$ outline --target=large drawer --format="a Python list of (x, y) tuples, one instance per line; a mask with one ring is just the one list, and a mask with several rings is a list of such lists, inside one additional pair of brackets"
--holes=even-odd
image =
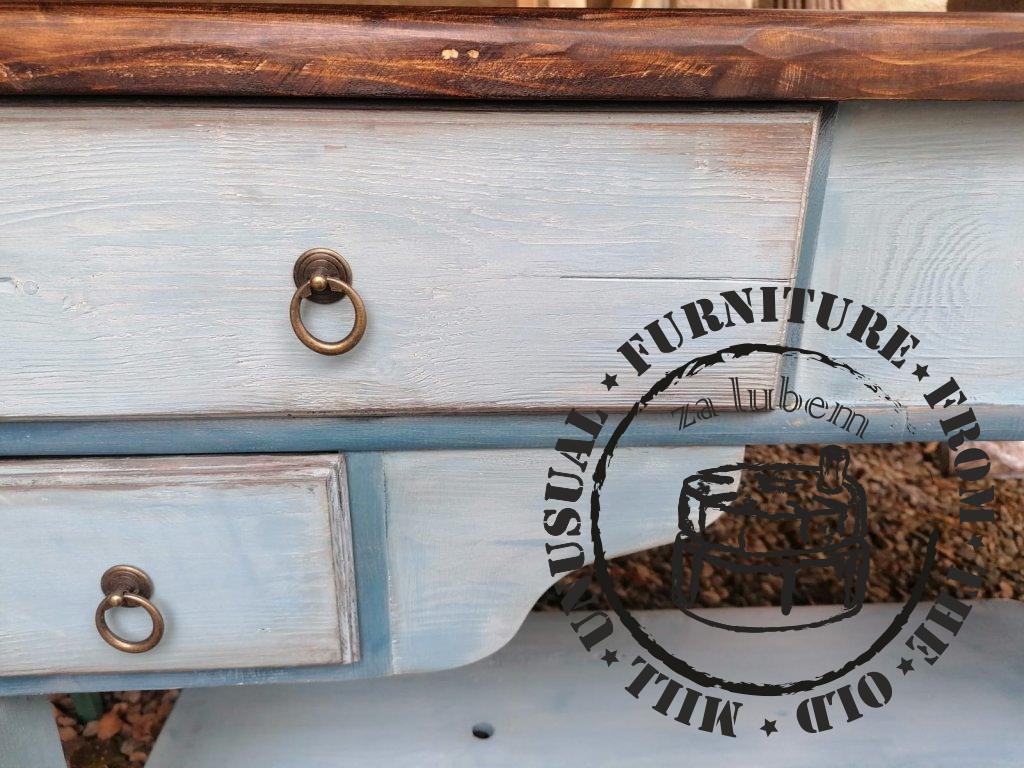
[[(628, 405), (629, 395), (602, 392), (602, 373), (625, 365), (615, 349), (632, 333), (683, 302), (753, 285), (786, 285), (793, 279), (818, 116), (817, 109), (615, 109), (590, 110), (387, 108), (162, 104), (52, 105), (4, 104), (0, 116), (0, 319), (5, 354), (0, 373), (0, 419), (45, 419), (235, 414), (328, 414), (557, 409), (598, 399), (604, 408)], [(299, 344), (289, 322), (293, 263), (312, 247), (331, 247), (346, 256), (368, 313), (368, 332), (356, 348), (341, 357), (322, 357)], [(727, 375), (741, 375), (749, 387), (774, 386), (776, 370), (768, 355), (704, 377), (702, 394), (728, 394)], [(736, 341), (779, 341), (782, 324), (757, 323), (687, 342), (693, 355)], [(306, 322), (319, 336), (339, 338), (353, 321), (350, 302), (311, 307), (304, 301)]]
[[(343, 460), (336, 455), (142, 458), (64, 461), (12, 461), (0, 463), (0, 540), (5, 548), (0, 570), (0, 676), (250, 668), (349, 663), (359, 658), (352, 554)], [(123, 652), (107, 644), (96, 629), (94, 613), (104, 596), (99, 580), (109, 567), (123, 564), (140, 568), (151, 578), (154, 589), (151, 601), (166, 623), (163, 637), (153, 649), (138, 653)], [(140, 607), (120, 607), (104, 613), (110, 629), (133, 643), (149, 636), (151, 620)]]

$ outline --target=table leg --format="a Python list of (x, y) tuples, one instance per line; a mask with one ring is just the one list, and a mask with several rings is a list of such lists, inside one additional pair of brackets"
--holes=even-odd
[(49, 701), (43, 696), (17, 696), (0, 699), (0, 768), (64, 768), (65, 763)]

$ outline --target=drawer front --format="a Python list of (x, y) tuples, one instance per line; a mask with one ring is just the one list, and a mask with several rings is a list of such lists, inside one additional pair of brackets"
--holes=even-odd
[[(794, 273), (818, 114), (816, 110), (571, 111), (141, 106), (13, 105), (0, 110), (0, 324), (5, 342), (5, 364), (0, 370), (0, 418), (39, 419), (236, 414), (328, 414), (557, 409), (594, 400), (604, 368), (624, 364), (615, 348), (654, 318), (692, 299), (759, 284), (788, 284)], [(311, 247), (331, 247), (346, 256), (366, 307), (369, 328), (359, 345), (341, 357), (323, 357), (300, 345), (289, 322), (293, 263)], [(338, 339), (353, 323), (351, 303), (302, 306), (306, 323), (317, 336)], [(757, 324), (686, 342), (695, 356), (730, 341), (779, 341), (782, 324)], [(729, 367), (751, 387), (774, 386), (775, 364), (767, 359)], [(708, 372), (701, 391), (728, 395), (728, 373)], [(602, 394), (601, 407), (630, 405), (626, 394)]]
[[(350, 663), (358, 658), (353, 571), (343, 460), (335, 455), (289, 457), (191, 457), (63, 461), (13, 461), (0, 463), (0, 540), (5, 543), (0, 582), (0, 676), (103, 672), (190, 670)], [(127, 654), (108, 645), (97, 632), (93, 615), (103, 596), (99, 578), (109, 567), (121, 564), (136, 566), (147, 573), (155, 586), (151, 601), (165, 619), (165, 634), (153, 650)], [(150, 633), (150, 618), (140, 608), (118, 608), (105, 612), (109, 628), (130, 641), (142, 639)]]

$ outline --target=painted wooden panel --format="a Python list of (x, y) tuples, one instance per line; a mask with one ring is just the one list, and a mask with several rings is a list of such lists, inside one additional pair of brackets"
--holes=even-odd
[[(14, 461), (0, 463), (0, 539), (5, 547), (0, 572), (0, 676), (39, 674), (208, 669), (351, 662), (358, 654), (343, 461), (336, 455), (296, 457), (205, 457), (60, 461)], [(122, 563), (133, 564), (149, 573), (155, 585), (153, 601), (165, 617), (167, 631), (158, 646), (143, 654), (125, 654), (105, 644), (93, 624), (93, 613), (103, 596), (98, 579), (108, 567)], [(110, 627), (124, 637), (143, 638), (149, 634), (149, 618), (139, 609), (120, 609), (106, 613)]]
[(0, 768), (65, 768), (66, 764), (53, 717), (53, 707), (45, 697), (18, 697), (0, 699)]
[[(630, 646), (617, 648), (620, 662), (609, 668), (599, 660), (601, 644), (588, 656), (561, 614), (533, 614), (510, 646), (487, 660), (463, 669), (430, 675), (323, 686), (276, 686), (263, 690), (228, 688), (184, 692), (147, 763), (148, 768), (276, 768), (286, 765), (326, 768), (443, 765), (453, 768), (520, 768), (558, 765), (637, 766), (698, 765), (773, 768), (932, 768), (937, 765), (1018, 768), (1024, 748), (1024, 733), (1019, 726), (1024, 686), (1024, 663), (1018, 639), (1024, 630), (1024, 607), (1008, 600), (974, 604), (970, 619), (940, 663), (899, 681), (897, 692), (883, 710), (867, 711), (859, 722), (841, 723), (827, 734), (804, 734), (791, 714), (797, 701), (784, 708), (750, 700), (740, 709), (735, 739), (706, 734), (652, 711), (650, 701), (635, 701), (623, 690), (637, 675)], [(761, 655), (737, 653), (738, 633), (717, 632), (719, 647), (707, 646), (707, 637), (692, 638), (695, 623), (675, 611), (644, 611), (638, 616), (658, 637), (688, 643), (687, 648), (734, 659), (737, 678), (769, 672), (786, 679), (786, 669), (797, 677), (835, 651), (851, 657), (863, 649), (853, 637), (837, 646), (817, 642), (814, 632), (781, 633), (759, 638), (772, 648)], [(870, 604), (861, 613), (878, 633), (897, 608)], [(766, 742), (758, 713), (775, 719), (780, 732)], [(483, 741), (471, 733), (477, 723), (490, 724), (494, 735)], [(713, 610), (716, 618), (760, 609), (724, 608)], [(820, 606), (795, 609), (809, 615), (821, 615)], [(928, 606), (921, 606), (915, 616), (923, 618)]]
[[(276, 418), (164, 419), (160, 420), (44, 422), (40, 423), (0, 422), (0, 456), (37, 456), (324, 451), (376, 451), (527, 448), (550, 447), (563, 432), (563, 421), (548, 414), (510, 415), (479, 415), (314, 418), (298, 419)], [(679, 429), (679, 413), (653, 413), (635, 422), (621, 441), (625, 446), (729, 445), (860, 441), (826, 420), (807, 419), (806, 414), (777, 411), (755, 413), (723, 413), (712, 422), (714, 430)], [(909, 411), (902, 425), (882, 418), (872, 423), (881, 428), (868, 430), (863, 438), (874, 443), (940, 439), (944, 435), (938, 422), (942, 414), (923, 406)], [(1024, 410), (1011, 406), (980, 405), (974, 410), (992, 440), (1024, 439)]]
[[(571, 537), (551, 538), (543, 530), (544, 492), (553, 451), (405, 452), (384, 455), (388, 517), (391, 631), (395, 673), (429, 671), (471, 662), (496, 651), (513, 636), (538, 596), (552, 584), (544, 544), (568, 541)], [(741, 461), (743, 448), (637, 449), (618, 451), (602, 493), (602, 538), (610, 557), (672, 542), (678, 530), (677, 506), (682, 480), (699, 469)], [(574, 506), (583, 515), (581, 542), (589, 560), (593, 551), (589, 536), (589, 508), (586, 501)]]
[[(547, 409), (593, 402), (605, 368), (618, 363), (615, 349), (629, 334), (687, 299), (758, 283), (785, 284), (792, 279), (818, 114), (814, 109), (744, 110), (671, 109), (529, 110), (147, 105), (69, 106), (6, 103), (0, 113), (0, 323), (6, 359), (0, 370), (0, 419), (233, 414), (328, 414)], [(292, 266), (298, 254), (315, 245), (336, 248), (348, 258), (369, 313), (369, 328), (358, 348), (339, 358), (320, 357), (297, 342), (288, 320)], [(341, 304), (305, 308), (312, 331), (333, 339), (346, 333), (352, 309)], [(727, 340), (778, 340), (782, 328), (768, 324), (694, 340), (692, 353), (711, 351)], [(776, 369), (763, 363), (733, 368), (753, 383), (771, 383)]]
[[(837, 118), (816, 250), (807, 284), (867, 303), (921, 338), (913, 358), (928, 367), (936, 385), (954, 374), (974, 403), (1021, 406), (1024, 402), (1024, 263), (1024, 104), (941, 104), (841, 105)], [(801, 342), (804, 347), (826, 347), (875, 379), (891, 394), (910, 404), (920, 404), (923, 387), (911, 374), (913, 366), (900, 372), (852, 341), (807, 324)], [(848, 379), (829, 385), (828, 393), (861, 400), (864, 390)], [(809, 392), (820, 387), (822, 369), (802, 363), (799, 372)]]
[[(0, 694), (133, 689), (341, 680), (379, 677), (408, 672), (441, 670), (466, 665), (500, 648), (512, 638), (534, 602), (553, 582), (545, 560), (544, 544), (553, 540), (543, 531), (544, 491), (552, 449), (525, 451), (429, 451), (386, 454), (355, 453), (347, 456), (359, 620), (359, 659), (348, 665), (319, 664), (311, 656), (299, 666), (132, 673), (30, 675), (0, 678)], [(608, 513), (601, 524), (606, 552), (612, 557), (673, 541), (677, 531), (676, 501), (683, 478), (701, 468), (740, 461), (743, 449), (738, 447), (619, 449), (603, 495)], [(232, 555), (282, 546), (282, 542), (241, 538), (229, 547)], [(90, 579), (87, 590), (90, 601), (100, 596)], [(592, 559), (585, 535), (582, 539), (587, 562)]]

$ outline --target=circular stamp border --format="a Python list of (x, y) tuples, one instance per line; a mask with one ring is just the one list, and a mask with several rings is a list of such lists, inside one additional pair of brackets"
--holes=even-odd
[(754, 683), (730, 681), (699, 669), (669, 652), (654, 639), (622, 603), (609, 572), (600, 532), (601, 490), (605, 481), (608, 467), (620, 440), (634, 420), (661, 394), (684, 377), (692, 376), (708, 368), (759, 352), (775, 354), (798, 354), (810, 356), (831, 367), (845, 370), (867, 387), (898, 407), (899, 403), (885, 393), (857, 370), (820, 352), (782, 345), (747, 343), (724, 348), (710, 354), (694, 358), (667, 373), (644, 394), (618, 423), (594, 470), (590, 509), (595, 578), (601, 586), (608, 602), (637, 643), (673, 671), (702, 686), (751, 696), (776, 696), (810, 691), (841, 678), (855, 669), (867, 663), (888, 646), (903, 630), (922, 597), (935, 562), (939, 533), (933, 530), (930, 534), (922, 567), (916, 578), (908, 600), (886, 628), (863, 652), (845, 664), (816, 677), (788, 683)]
[[(966, 484), (986, 479), (991, 471), (991, 460), (984, 448), (964, 443), (983, 439), (981, 425), (971, 406), (949, 410), (967, 404), (967, 397), (954, 377), (950, 376), (945, 382), (924, 391), (921, 412), (938, 423), (934, 427), (942, 432), (934, 437), (955, 453), (950, 467), (959, 479), (959, 523), (950, 528), (996, 523), (996, 510), (986, 507), (993, 499), (995, 489), (991, 482), (977, 489)], [(913, 661), (918, 659), (932, 666), (951, 644), (930, 633), (929, 622), (947, 631), (953, 639), (968, 618), (973, 607), (954, 595), (951, 585), (955, 583), (963, 589), (964, 599), (974, 597), (969, 592), (982, 588), (987, 573), (977, 557), (962, 554), (942, 573), (934, 573), (936, 544), (940, 531), (936, 529), (931, 532), (919, 583), (921, 590), (931, 577), (942, 579), (933, 605), (924, 616), (912, 616), (913, 608), (905, 606), (893, 624), (896, 630), (883, 633), (885, 640), (878, 649), (888, 648), (913, 617), (916, 626), (902, 639), (912, 655), (912, 659), (902, 658), (897, 668), (905, 675), (914, 670)], [(867, 387), (896, 405), (902, 407), (850, 366), (813, 350), (773, 345), (740, 344), (724, 348), (715, 353), (695, 358), (665, 375), (632, 408), (615, 427), (612, 439), (602, 452), (596, 468), (592, 474), (593, 485), (591, 495), (591, 535), (594, 551), (595, 572), (612, 607), (621, 606), (615, 587), (607, 573), (607, 561), (600, 540), (600, 491), (605, 479), (611, 455), (629, 424), (659, 392), (688, 371), (692, 374), (707, 367), (732, 359), (756, 350), (787, 351), (811, 356), (830, 365), (843, 368), (860, 380)], [(877, 315), (877, 323), (868, 334), (869, 341), (862, 339), (866, 324), (857, 326), (860, 332), (850, 331), (849, 336), (899, 370), (904, 366), (907, 351), (917, 347), (919, 340), (902, 326), (892, 323), (891, 339), (881, 348), (878, 331), (886, 326), (886, 317), (864, 303), (859, 321)], [(557, 564), (551, 557), (552, 552), (565, 545), (545, 544), (552, 576), (562, 572), (570, 579), (556, 590), (562, 595), (562, 609), (568, 615), (579, 604), (591, 577), (572, 576), (566, 572), (562, 560)], [(573, 408), (565, 422), (586, 431), (595, 446), (607, 416), (599, 407), (595, 410), (600, 422), (592, 421)], [(605, 615), (605, 621), (611, 621), (600, 609), (593, 611), (587, 618), (570, 624), (589, 653), (596, 645), (598, 633), (581, 634), (580, 627), (597, 614)], [(870, 707), (881, 707), (891, 699), (892, 687), (881, 671), (870, 670), (862, 677), (857, 690), (870, 678), (876, 682), (880, 680), (889, 688), (888, 693), (883, 692), (883, 700), (865, 701)], [(824, 676), (788, 688), (780, 693), (795, 693), (818, 688), (827, 682)], [(716, 687), (717, 678), (700, 672), (696, 677), (686, 674), (687, 679), (704, 687)], [(978, 553), (988, 530), (974, 530), (968, 544)], [(927, 365), (916, 364), (912, 374), (920, 383), (931, 377)], [(778, 731), (776, 721), (765, 718), (762, 729), (767, 737)], [(615, 651), (606, 648), (602, 659), (609, 667), (617, 660)], [(756, 695), (767, 697), (781, 694), (769, 686), (762, 686)], [(908, 435), (914, 435), (917, 418), (907, 418), (904, 427)], [(606, 373), (602, 383), (609, 391), (616, 385), (616, 377)], [(792, 312), (783, 323), (803, 323), (802, 310), (796, 320)], [(842, 323), (833, 328), (824, 324), (819, 313), (818, 324), (827, 331), (840, 331)], [(827, 723), (818, 731), (810, 729), (801, 721), (801, 727), (810, 734), (832, 729)], [(641, 367), (627, 356), (639, 375), (643, 375), (650, 366)], [(638, 640), (646, 636), (652, 643), (656, 642), (639, 627), (640, 633), (629, 633)], [(792, 288), (793, 292), (803, 292), (813, 299), (814, 289)], [(855, 668), (869, 660), (859, 658), (846, 667)], [(824, 698), (821, 693), (801, 702), (802, 707), (814, 700)], [(586, 445), (586, 440), (567, 438), (568, 443)], [(547, 535), (564, 542), (561, 534), (549, 530)], [(766, 309), (764, 322), (775, 318), (773, 308), (770, 315)], [(601, 631), (600, 637), (610, 637), (611, 627)], [(822, 296), (834, 301), (837, 297), (822, 290)], [(734, 324), (730, 321), (710, 330), (714, 331)], [(744, 684), (740, 684), (741, 693), (751, 693)], [(631, 341), (641, 342), (641, 337), (635, 333)], [(700, 299), (701, 304), (711, 306), (707, 299)], [(762, 291), (771, 292), (775, 289), (761, 287)], [(637, 657), (635, 664), (644, 661), (643, 657)], [(723, 735), (732, 736), (731, 727)], [(649, 665), (644, 669), (657, 671)], [(851, 299), (843, 299), (849, 306)], [(919, 593), (912, 602), (920, 599)], [(638, 694), (627, 688), (637, 698)], [(702, 725), (701, 730), (711, 730)], [(647, 354), (641, 347), (639, 352)]]

